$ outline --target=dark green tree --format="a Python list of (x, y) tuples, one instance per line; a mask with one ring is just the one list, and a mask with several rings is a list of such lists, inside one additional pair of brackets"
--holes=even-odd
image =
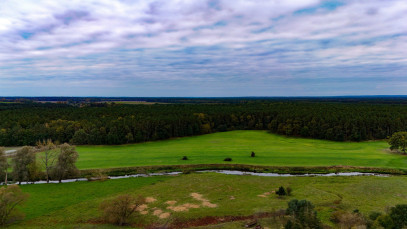
[(400, 150), (405, 154), (406, 154), (407, 142), (407, 132), (395, 132), (390, 138), (388, 141), (391, 150)]

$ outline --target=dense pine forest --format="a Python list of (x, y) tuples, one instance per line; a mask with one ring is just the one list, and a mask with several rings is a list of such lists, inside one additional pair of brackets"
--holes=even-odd
[(385, 139), (395, 131), (407, 131), (407, 107), (404, 103), (391, 100), (372, 100), (356, 101), (347, 99), (334, 101), (326, 100), (280, 100), (276, 99), (266, 100), (255, 99), (241, 100), (234, 99), (229, 101), (224, 99), (216, 101), (212, 99), (210, 104), (206, 102), (141, 105), (109, 103), (81, 103), (81, 106), (58, 103), (35, 103), (31, 102), (5, 103), (0, 103), (0, 146), (10, 146), (33, 145), (39, 140), (48, 139), (61, 143), (67, 142), (75, 144), (122, 144), (166, 139), (170, 138), (197, 135), (230, 130), (268, 130), (274, 133), (290, 136), (297, 136), (338, 141), (359, 141), (379, 139)]

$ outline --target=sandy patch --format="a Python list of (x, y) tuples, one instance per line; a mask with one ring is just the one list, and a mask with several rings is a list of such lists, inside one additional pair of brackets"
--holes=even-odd
[(148, 214), (148, 211), (141, 211), (140, 214), (144, 215)]
[(152, 203), (156, 201), (157, 200), (153, 197), (146, 197), (145, 201), (148, 203)]
[[(257, 195), (259, 197), (265, 198), (271, 194), (271, 192), (265, 192), (265, 193)], [(273, 190), (273, 192), (274, 192), (274, 191)]]
[(186, 207), (181, 205), (182, 206), (171, 206), (167, 207), (167, 209), (177, 212), (186, 211), (189, 209), (187, 208)]
[(141, 205), (136, 208), (137, 211), (141, 212), (147, 209), (148, 207), (148, 205), (144, 204)]
[(158, 216), (162, 214), (164, 212), (160, 209), (156, 209), (155, 211), (154, 209), (153, 215)]
[(197, 193), (191, 193), (190, 195), (195, 199), (200, 201), (204, 201), (207, 200), (203, 198), (201, 194)]
[(159, 218), (162, 219), (168, 218), (170, 215), (170, 213), (166, 212), (167, 213), (163, 213), (159, 215)]
[(203, 197), (201, 194), (197, 193), (191, 193), (190, 195), (195, 199), (202, 202), (202, 206), (213, 208), (217, 207), (217, 205), (212, 203), (210, 203), (210, 201), (204, 198)]
[(200, 208), (200, 206), (196, 204), (192, 204), (188, 203), (182, 205), (176, 206), (170, 206), (166, 208), (176, 212), (187, 211), (192, 208)]
[(174, 200), (172, 200), (164, 202), (169, 205), (174, 205), (178, 202)]
[(203, 200), (202, 205), (206, 207), (213, 208), (217, 207), (217, 204), (210, 203), (209, 201), (204, 201)]
[(187, 203), (182, 205), (185, 207), (190, 208), (196, 208), (194, 209), (200, 208), (200, 206), (196, 204), (193, 204)]

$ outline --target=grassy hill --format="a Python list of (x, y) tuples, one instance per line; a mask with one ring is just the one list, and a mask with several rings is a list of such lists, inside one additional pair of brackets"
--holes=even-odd
[[(320, 140), (287, 137), (271, 134), (265, 131), (230, 131), (199, 136), (127, 145), (111, 146), (77, 146), (80, 157), (77, 163), (78, 169), (107, 168), (150, 165), (209, 164), (224, 163), (223, 158), (230, 157), (234, 160), (230, 163), (258, 165), (287, 166), (325, 166), (340, 165), (393, 168), (407, 168), (407, 157), (387, 152), (388, 144), (384, 141), (354, 142), (336, 142)], [(250, 158), (251, 151), (256, 152), (256, 157)], [(182, 156), (187, 156), (190, 160), (182, 161)]]

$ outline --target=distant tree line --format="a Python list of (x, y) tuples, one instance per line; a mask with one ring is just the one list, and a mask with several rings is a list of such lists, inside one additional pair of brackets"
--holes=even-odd
[(358, 141), (378, 139), (384, 139), (390, 136), (396, 131), (407, 131), (407, 106), (394, 104), (360, 103), (346, 103), (295, 101), (249, 101), (244, 103), (196, 104), (172, 104), (132, 105), (100, 103), (91, 104), (81, 107), (70, 106), (65, 104), (37, 103), (15, 104), (0, 104), (0, 145), (8, 146), (34, 145), (40, 140), (49, 139), (57, 143), (90, 144), (120, 144), (159, 140), (171, 138), (196, 135), (233, 130), (268, 130), (274, 133), (285, 135), (339, 141)]

